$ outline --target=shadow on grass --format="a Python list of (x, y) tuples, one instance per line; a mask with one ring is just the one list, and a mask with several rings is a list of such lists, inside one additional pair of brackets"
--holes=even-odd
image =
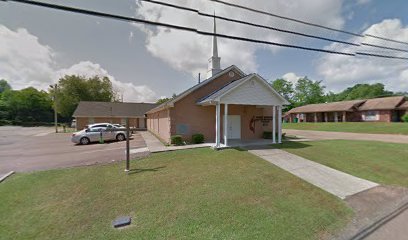
[(260, 150), (265, 149), (298, 149), (310, 147), (310, 145), (306, 143), (302, 142), (295, 142), (289, 141), (285, 141), (281, 144), (271, 145), (265, 145), (251, 146), (239, 147), (233, 148), (239, 151)]
[(140, 168), (130, 169), (130, 171), (128, 172), (129, 176), (130, 174), (134, 174), (146, 172), (155, 172), (160, 170), (161, 169), (165, 168), (167, 166), (159, 166), (161, 167), (149, 168)]

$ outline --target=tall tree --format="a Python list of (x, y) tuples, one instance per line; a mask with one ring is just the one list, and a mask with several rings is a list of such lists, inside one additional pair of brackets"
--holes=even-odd
[(293, 97), (295, 92), (293, 86), (293, 85), (291, 82), (281, 78), (275, 80), (271, 83), (272, 87), (287, 100), (291, 103), (289, 106), (285, 106), (284, 111), (287, 111), (293, 108)]
[(3, 106), (7, 111), (7, 118), (11, 120), (26, 122), (48, 122), (52, 121), (52, 101), (48, 93), (44, 91), (40, 91), (32, 87), (31, 87), (17, 91), (13, 90), (5, 91), (2, 95)]
[[(83, 76), (73, 75), (67, 75), (62, 78), (58, 81), (57, 97), (57, 101), (58, 111), (62, 116), (67, 118), (71, 117), (77, 106), (80, 101), (94, 101), (109, 102), (116, 101), (117, 97), (115, 92), (113, 89), (111, 81), (108, 77), (102, 77), (96, 76), (89, 78)], [(55, 89), (50, 89), (51, 95), (55, 95), (54, 94)]]
[(306, 77), (302, 78), (300, 78), (297, 82), (295, 86), (295, 92), (293, 98), (294, 103), (294, 107), (302, 106), (308, 104), (322, 103), (325, 102), (325, 97), (324, 92), (325, 86), (321, 85), (322, 81), (315, 81), (311, 80)]
[(11, 90), (11, 87), (6, 80), (2, 79), (0, 81), (0, 94), (7, 90)]
[(333, 94), (330, 98), (326, 99), (329, 101), (344, 101), (348, 100), (367, 99), (380, 97), (391, 96), (393, 95), (393, 92), (385, 90), (385, 88), (384, 84), (380, 83), (375, 83), (377, 84), (357, 84), (352, 87), (350, 87), (341, 92), (337, 94)]

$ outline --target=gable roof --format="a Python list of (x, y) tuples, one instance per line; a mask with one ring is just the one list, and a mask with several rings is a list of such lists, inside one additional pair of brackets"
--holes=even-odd
[(315, 104), (311, 104), (291, 109), (288, 113), (305, 113), (320, 112), (324, 112), (351, 111), (366, 101), (367, 100), (353, 100), (351, 101), (333, 102), (329, 103)]
[(359, 110), (365, 111), (368, 110), (389, 110), (397, 108), (398, 105), (404, 100), (404, 96), (396, 96), (392, 97), (388, 97), (371, 99), (366, 100), (364, 104), (359, 107)]
[(398, 105), (398, 109), (402, 109), (403, 110), (407, 109), (408, 111), (408, 101), (403, 102), (399, 107)]
[(153, 103), (134, 103), (112, 102), (101, 102), (81, 101), (78, 105), (72, 117), (144, 117), (145, 113), (158, 105)]
[(204, 86), (213, 80), (228, 72), (232, 70), (236, 70), (241, 76), (245, 76), (245, 73), (236, 66), (235, 65), (231, 65), (231, 66), (227, 68), (216, 74), (210, 78), (207, 79), (198, 84), (197, 84), (181, 93), (176, 96), (175, 98), (163, 103), (147, 112), (147, 113), (151, 113), (156, 112), (165, 108), (174, 106), (175, 105), (173, 104), (182, 99), (191, 93), (200, 88)]
[(254, 73), (234, 81), (228, 84), (207, 96), (197, 101), (198, 104), (203, 104), (215, 101), (218, 101), (219, 99), (227, 94), (234, 89), (238, 87), (247, 81), (254, 78), (254, 77), (260, 80), (264, 84), (268, 87), (268, 89), (272, 91), (276, 96), (282, 100), (282, 104), (289, 104), (289, 102), (284, 98), (274, 89), (266, 82), (266, 80), (261, 77), (257, 74)]

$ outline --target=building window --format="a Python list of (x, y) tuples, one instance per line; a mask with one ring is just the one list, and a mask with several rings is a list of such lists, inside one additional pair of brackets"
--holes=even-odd
[(378, 121), (379, 119), (379, 115), (378, 111), (368, 111), (364, 113), (363, 113), (362, 117), (364, 121)]
[(126, 126), (126, 118), (122, 118), (121, 120), (121, 124), (122, 126)]
[(88, 117), (88, 124), (94, 124), (95, 123), (95, 119), (90, 117), (89, 119)]

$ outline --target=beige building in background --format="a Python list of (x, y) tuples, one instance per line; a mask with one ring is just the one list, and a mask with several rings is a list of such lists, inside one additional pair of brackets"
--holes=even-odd
[(74, 112), (73, 116), (76, 120), (76, 126), (77, 130), (84, 129), (87, 125), (97, 123), (108, 123), (126, 125), (126, 118), (129, 118), (129, 124), (131, 128), (135, 128), (143, 130), (147, 129), (146, 128), (146, 118), (145, 113), (153, 108), (157, 106), (157, 104), (149, 103), (135, 103), (113, 102), (95, 102), (81, 101)]

